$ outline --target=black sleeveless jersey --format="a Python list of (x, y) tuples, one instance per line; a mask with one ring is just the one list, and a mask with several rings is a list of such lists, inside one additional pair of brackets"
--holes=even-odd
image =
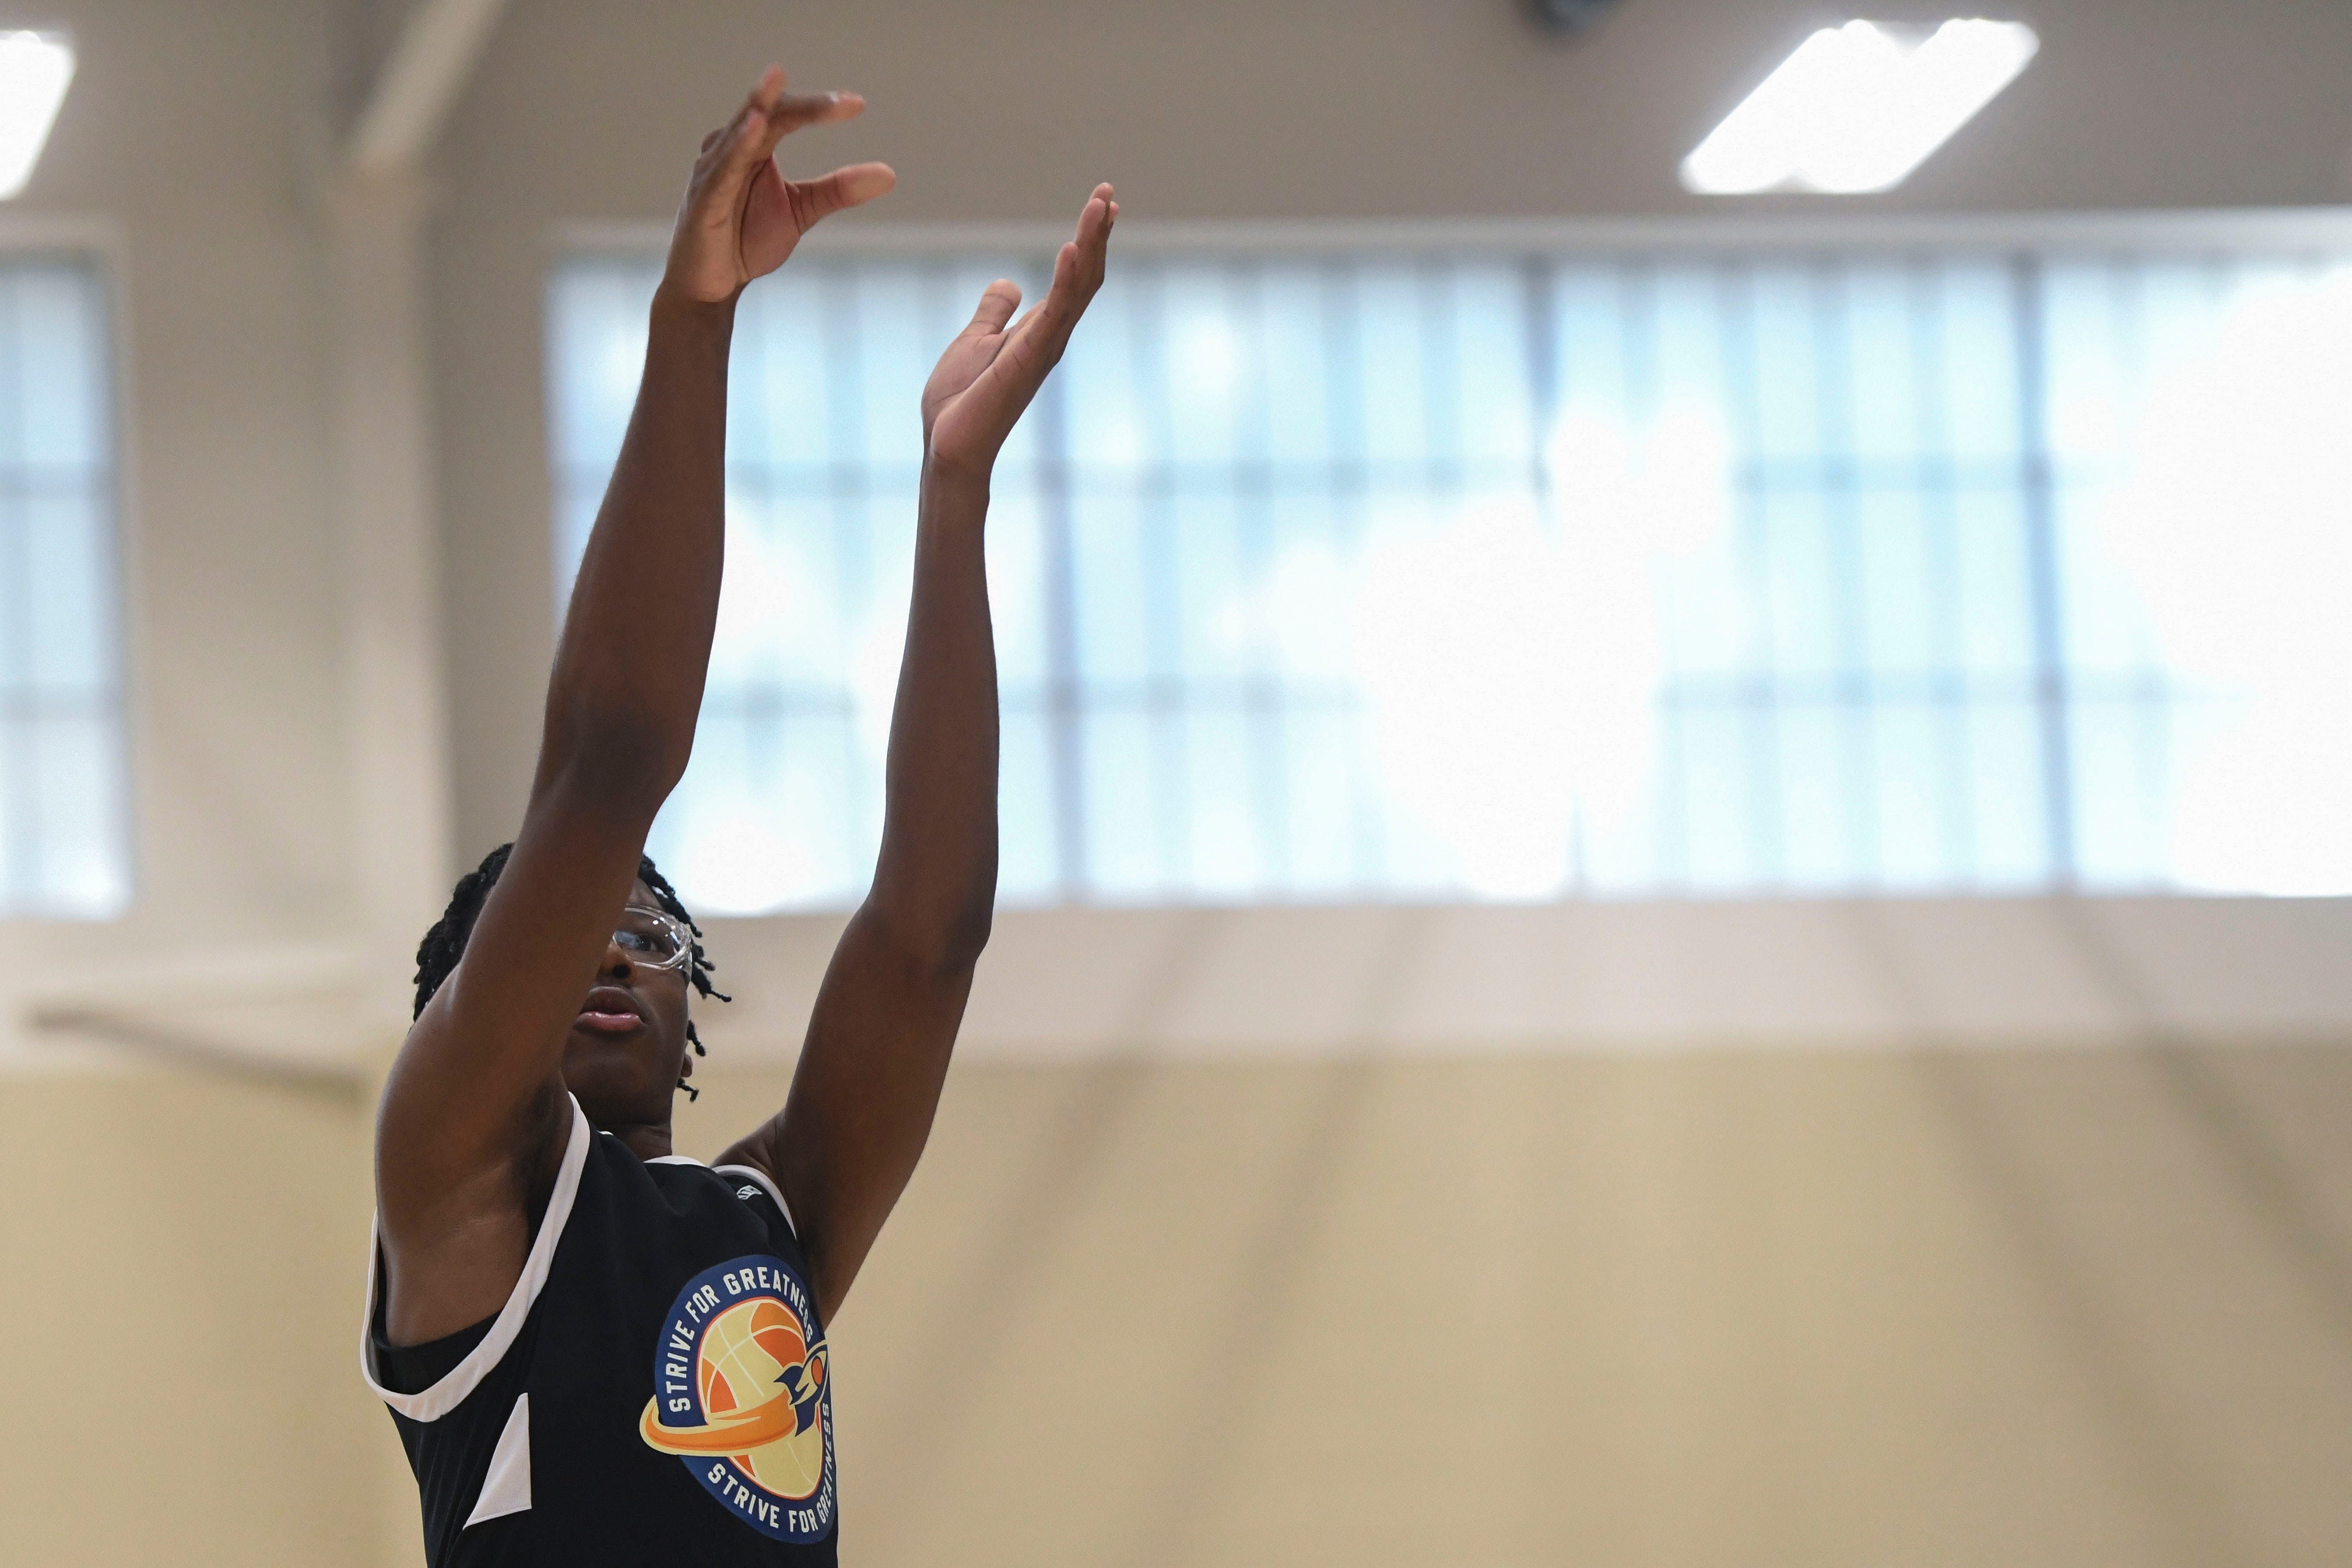
[(386, 1387), (374, 1352), (382, 1257), (373, 1258), (362, 1374), (390, 1407), (419, 1484), (427, 1561), (436, 1568), (501, 1564), (827, 1565), (836, 1563), (837, 1504), (828, 1356), (803, 1255), (782, 1196), (766, 1175), (745, 1166), (708, 1167), (680, 1156), (643, 1162), (614, 1136), (593, 1131), (578, 1104), (557, 1182), (512, 1294), (475, 1346), (446, 1375), (413, 1394)]

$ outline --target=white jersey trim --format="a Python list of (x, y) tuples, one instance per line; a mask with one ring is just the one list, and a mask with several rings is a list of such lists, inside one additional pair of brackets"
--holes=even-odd
[(649, 1157), (643, 1162), (647, 1164), (678, 1164), (700, 1167), (704, 1166), (705, 1163), (691, 1156), (672, 1154), (668, 1155)]
[(494, 1519), (529, 1510), (532, 1506), (528, 1392), (517, 1397), (517, 1401), (497, 1441), (476, 1505), (460, 1530)]
[(367, 1385), (394, 1411), (420, 1423), (436, 1420), (466, 1399), (511, 1349), (551, 1272), (554, 1252), (575, 1201), (591, 1140), (591, 1126), (576, 1100), (567, 1095), (573, 1112), (572, 1127), (552, 1193), (521, 1273), (485, 1338), (448, 1373), (419, 1394), (403, 1394), (387, 1389), (379, 1379), (373, 1336), (382, 1275), (380, 1220), (372, 1220), (369, 1285), (362, 1332), (362, 1372)]
[(714, 1173), (747, 1176), (763, 1189), (775, 1202), (794, 1238), (798, 1239), (797, 1224), (786, 1201), (778, 1185), (766, 1173), (748, 1164), (726, 1164), (712, 1167)]

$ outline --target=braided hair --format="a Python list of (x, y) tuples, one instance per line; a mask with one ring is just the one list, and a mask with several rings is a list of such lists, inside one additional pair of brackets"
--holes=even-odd
[[(475, 870), (461, 878), (442, 917), (426, 933), (417, 948), (414, 1017), (420, 1016), (430, 1000), (459, 963), (486, 899), (507, 865), (514, 845), (507, 843), (492, 850)], [(698, 994), (725, 1002), (732, 997), (717, 991), (710, 977), (715, 968), (701, 942), (703, 933), (650, 857), (641, 855), (637, 874), (662, 910), (682, 923), (691, 935), (688, 977)], [(708, 1055), (690, 1017), (685, 1034), (697, 1056)], [(697, 1100), (698, 1091), (681, 1075), (677, 1085)]]

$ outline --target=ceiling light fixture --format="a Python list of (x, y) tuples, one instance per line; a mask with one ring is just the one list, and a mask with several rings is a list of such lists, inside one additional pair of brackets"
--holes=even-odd
[(38, 160), (74, 71), (75, 57), (70, 42), (59, 35), (26, 31), (0, 32), (0, 201), (20, 194)]
[(1581, 33), (1595, 26), (1602, 15), (1615, 4), (1617, 0), (1532, 0), (1533, 13), (1538, 22), (1549, 28), (1567, 34)]
[(1788, 190), (1838, 194), (1876, 193), (1895, 187), (2022, 70), (2039, 46), (2032, 28), (2016, 22), (1956, 18), (1925, 35), (1861, 19), (1814, 32), (1682, 162), (1682, 181), (1694, 193), (1725, 195)]

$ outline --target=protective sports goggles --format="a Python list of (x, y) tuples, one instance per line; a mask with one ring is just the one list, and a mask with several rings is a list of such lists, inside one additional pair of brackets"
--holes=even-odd
[(660, 969), (681, 969), (690, 962), (693, 940), (688, 927), (667, 912), (656, 908), (633, 904), (625, 907), (613, 936), (613, 942), (635, 964)]

